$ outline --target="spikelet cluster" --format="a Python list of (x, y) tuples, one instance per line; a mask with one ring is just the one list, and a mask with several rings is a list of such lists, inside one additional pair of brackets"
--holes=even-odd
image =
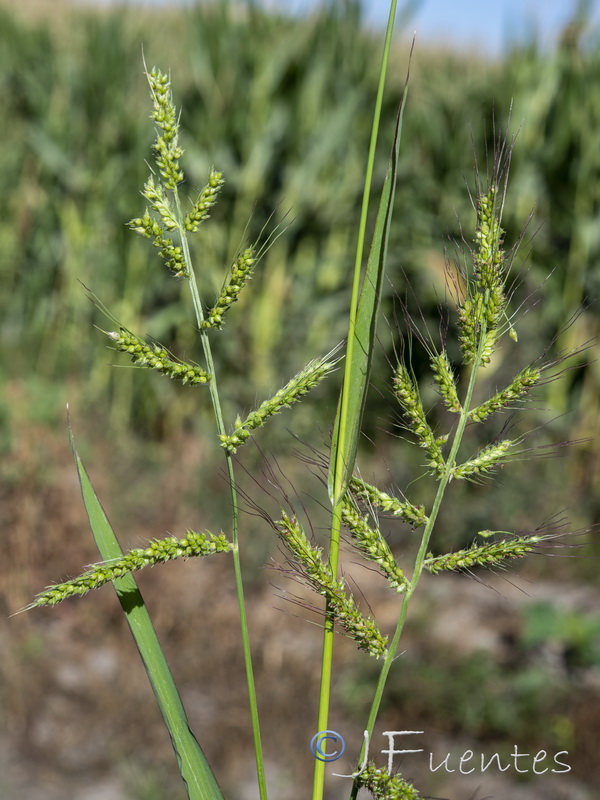
[(377, 768), (374, 762), (369, 762), (363, 771), (355, 779), (358, 786), (367, 789), (371, 794), (375, 800), (419, 800), (422, 796), (418, 790), (409, 782), (405, 780), (399, 775), (390, 775), (388, 771), (384, 769)]
[(367, 517), (361, 515), (351, 499), (346, 495), (342, 502), (341, 515), (342, 521), (352, 536), (354, 545), (368, 560), (378, 565), (381, 572), (386, 577), (391, 588), (400, 594), (410, 588), (410, 583), (397, 563), (391, 551), (387, 542), (379, 529), (374, 529), (368, 524)]
[(192, 385), (205, 384), (210, 380), (209, 374), (199, 366), (176, 360), (170, 357), (166, 349), (157, 344), (150, 344), (122, 328), (117, 332), (108, 332), (109, 336), (113, 341), (117, 350), (128, 353), (135, 365), (155, 370), (167, 376), (184, 384), (188, 383)]
[(442, 351), (441, 353), (432, 355), (431, 364), (435, 381), (437, 385), (444, 404), (448, 410), (454, 413), (459, 413), (462, 409), (458, 396), (455, 377), (449, 360), (446, 351)]
[(336, 361), (328, 361), (326, 357), (310, 361), (302, 370), (271, 398), (265, 401), (255, 410), (249, 414), (245, 421), (238, 420), (232, 435), (220, 435), (221, 446), (231, 453), (235, 453), (238, 447), (245, 443), (250, 436), (252, 431), (264, 425), (267, 419), (298, 401), (311, 389), (320, 383), (322, 379), (334, 369)]
[(208, 218), (210, 209), (215, 205), (219, 192), (224, 182), (223, 176), (221, 172), (211, 169), (208, 181), (204, 188), (200, 192), (191, 210), (185, 215), (184, 222), (185, 229), (190, 232), (196, 232), (199, 228), (200, 224)]
[(504, 265), (505, 255), (502, 249), (503, 232), (500, 226), (499, 213), (497, 206), (497, 186), (492, 185), (487, 192), (480, 194), (477, 200), (477, 212), (476, 249), (473, 256), (474, 266), (474, 279), (468, 281), (466, 294), (459, 308), (460, 342), (465, 363), (473, 363), (478, 355), (482, 365), (488, 364), (499, 334), (498, 327), (505, 310), (507, 300), (505, 295), (504, 286), (506, 274)]
[(460, 465), (454, 467), (452, 471), (452, 477), (456, 479), (470, 479), (480, 475), (487, 474), (505, 461), (508, 450), (516, 443), (512, 440), (506, 439), (482, 448), (474, 458)]
[(480, 545), (474, 545), (468, 548), (436, 557), (429, 553), (424, 563), (425, 568), (432, 574), (436, 574), (442, 571), (454, 571), (467, 569), (478, 566), (488, 567), (500, 564), (505, 561), (520, 558), (533, 551), (536, 545), (543, 541), (544, 537), (537, 535), (528, 535), (514, 537)]
[(119, 558), (94, 565), (78, 577), (49, 587), (37, 596), (31, 607), (40, 606), (53, 606), (73, 596), (83, 596), (92, 590), (135, 571), (179, 558), (198, 557), (220, 552), (227, 552), (232, 549), (232, 545), (223, 534), (199, 533), (188, 531), (185, 537), (179, 539), (172, 536), (153, 541), (145, 548), (134, 548)]
[(165, 236), (165, 231), (159, 222), (153, 218), (147, 208), (144, 213), (143, 217), (135, 218), (129, 221), (128, 225), (131, 229), (145, 237), (153, 240), (154, 246), (158, 248), (160, 257), (165, 261), (165, 265), (175, 277), (189, 277), (189, 271), (185, 263), (182, 248), (174, 243), (170, 237)]
[(160, 72), (156, 67), (147, 75), (153, 102), (153, 111), (150, 118), (157, 124), (157, 137), (153, 146), (156, 157), (156, 163), (167, 188), (175, 192), (179, 183), (183, 181), (183, 173), (179, 165), (179, 160), (184, 153), (178, 143), (179, 123), (177, 112), (172, 99), (171, 86), (168, 76)]
[(276, 529), (281, 539), (292, 554), (294, 561), (300, 572), (303, 582), (321, 595), (326, 598), (329, 612), (333, 618), (357, 644), (360, 649), (375, 657), (380, 657), (386, 654), (387, 637), (382, 635), (373, 619), (364, 616), (357, 606), (353, 597), (346, 589), (344, 580), (335, 578), (328, 564), (324, 563), (321, 556), (321, 549), (311, 544), (297, 519), (282, 512), (282, 517), (276, 524)]
[(540, 381), (542, 373), (541, 369), (529, 366), (524, 369), (516, 375), (509, 386), (499, 392), (476, 408), (469, 412), (469, 418), (476, 422), (482, 422), (491, 415), (505, 408), (518, 400), (528, 393), (528, 391)]
[(429, 458), (428, 465), (431, 473), (437, 476), (441, 475), (445, 467), (445, 463), (440, 445), (428, 423), (418, 391), (406, 366), (401, 362), (396, 368), (393, 378), (394, 392), (402, 408), (409, 426), (416, 436), (420, 447), (426, 450)]
[(251, 278), (256, 260), (253, 248), (247, 248), (238, 257), (233, 264), (230, 277), (220, 294), (214, 306), (207, 314), (201, 328), (221, 328), (223, 323), (223, 315), (238, 298), (241, 291)]
[(397, 498), (388, 494), (359, 478), (353, 477), (350, 482), (349, 488), (353, 496), (373, 507), (380, 509), (385, 512), (390, 512), (415, 528), (424, 526), (428, 520), (423, 506), (417, 506), (405, 501), (401, 501)]

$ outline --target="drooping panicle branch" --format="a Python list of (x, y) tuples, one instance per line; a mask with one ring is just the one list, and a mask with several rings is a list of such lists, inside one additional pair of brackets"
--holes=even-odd
[(336, 366), (336, 361), (328, 361), (329, 356), (311, 361), (293, 378), (271, 398), (265, 401), (255, 410), (251, 412), (243, 423), (239, 418), (232, 435), (221, 434), (220, 438), (221, 446), (230, 452), (235, 453), (237, 448), (246, 442), (253, 430), (263, 426), (269, 418), (298, 401), (309, 391), (320, 383)]
[(426, 450), (429, 457), (428, 465), (431, 473), (437, 476), (441, 475), (445, 467), (445, 463), (440, 445), (427, 421), (419, 393), (407, 367), (403, 363), (399, 363), (395, 371), (393, 378), (394, 391), (409, 426), (416, 436), (420, 447)]
[(350, 497), (346, 495), (342, 502), (342, 521), (352, 536), (354, 546), (367, 559), (377, 565), (382, 574), (387, 578), (389, 584), (396, 592), (401, 593), (410, 588), (410, 584), (403, 571), (397, 563), (386, 540), (379, 529), (372, 528), (369, 524), (367, 517), (361, 515)]
[(167, 350), (158, 344), (149, 344), (125, 329), (121, 328), (119, 332), (109, 332), (108, 335), (114, 343), (117, 350), (128, 353), (134, 363), (138, 366), (152, 369), (184, 384), (188, 383), (192, 385), (207, 384), (210, 380), (210, 375), (203, 369), (196, 365), (177, 360), (170, 356)]
[(444, 404), (448, 410), (454, 413), (460, 413), (462, 407), (458, 397), (456, 382), (453, 370), (446, 351), (445, 350), (438, 354), (434, 354), (431, 359), (431, 364), (434, 377)]
[(184, 259), (183, 252), (181, 246), (174, 244), (173, 240), (169, 237), (165, 236), (163, 228), (157, 220), (152, 217), (147, 208), (144, 213), (143, 217), (131, 219), (128, 225), (131, 229), (139, 233), (145, 237), (152, 239), (155, 247), (159, 248), (159, 255), (165, 261), (165, 265), (175, 277), (189, 277), (189, 271)]
[(460, 465), (452, 467), (452, 477), (455, 479), (471, 479), (478, 476), (487, 474), (499, 466), (507, 460), (507, 454), (510, 448), (515, 444), (515, 440), (505, 439), (482, 448), (476, 456)]
[(349, 487), (352, 494), (357, 498), (368, 504), (385, 512), (390, 512), (415, 528), (424, 526), (427, 522), (427, 517), (423, 506), (416, 506), (406, 501), (402, 501), (397, 498), (382, 491), (376, 487), (355, 476), (351, 479)]
[(55, 605), (73, 596), (82, 596), (94, 589), (98, 588), (127, 574), (151, 566), (180, 558), (200, 557), (220, 552), (229, 552), (233, 547), (223, 533), (216, 535), (209, 532), (197, 533), (190, 530), (185, 537), (179, 539), (172, 536), (153, 541), (145, 548), (134, 548), (120, 558), (93, 565), (80, 576), (61, 583), (52, 585), (38, 595), (30, 607)]
[(520, 558), (535, 550), (536, 545), (548, 538), (541, 535), (526, 535), (524, 536), (516, 536), (480, 545), (476, 544), (471, 547), (436, 557), (429, 553), (424, 563), (425, 568), (432, 574), (436, 574), (442, 571), (457, 571), (464, 570), (479, 566), (488, 567), (497, 566), (508, 560)]
[(311, 544), (298, 520), (282, 511), (281, 519), (275, 523), (275, 528), (283, 542), (291, 553), (301, 581), (327, 599), (327, 606), (332, 617), (357, 644), (360, 649), (375, 657), (380, 657), (386, 654), (387, 637), (382, 635), (373, 619), (364, 616), (357, 606), (353, 597), (346, 589), (344, 579), (334, 577), (328, 564), (322, 562), (321, 549)]
[(474, 409), (469, 412), (469, 418), (476, 422), (481, 422), (488, 418), (492, 414), (502, 410), (522, 398), (536, 385), (540, 382), (542, 375), (542, 369), (530, 366), (520, 371), (508, 386)]

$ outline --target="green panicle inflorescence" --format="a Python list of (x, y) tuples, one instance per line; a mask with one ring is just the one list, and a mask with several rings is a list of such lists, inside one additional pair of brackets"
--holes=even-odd
[(451, 553), (435, 557), (429, 552), (424, 562), (425, 567), (431, 574), (436, 574), (442, 571), (455, 571), (480, 566), (488, 567), (500, 564), (507, 560), (520, 558), (533, 551), (536, 545), (543, 540), (544, 536), (534, 535), (529, 535), (500, 540), (482, 545), (477, 545)]
[(151, 204), (153, 208), (160, 217), (164, 226), (170, 231), (178, 229), (179, 227), (178, 221), (163, 187), (160, 183), (155, 183), (153, 175), (150, 175), (144, 186), (143, 195)]
[(166, 349), (156, 344), (149, 344), (121, 327), (120, 332), (109, 332), (108, 334), (115, 344), (116, 349), (129, 354), (134, 364), (138, 366), (153, 369), (174, 379), (184, 384), (188, 383), (192, 385), (205, 384), (210, 380), (210, 375), (199, 366), (176, 360), (170, 357)]
[(220, 190), (224, 182), (223, 176), (221, 172), (211, 169), (208, 181), (204, 188), (200, 192), (191, 210), (185, 215), (184, 222), (185, 229), (190, 232), (196, 232), (201, 224), (209, 217), (209, 211), (215, 204)]
[(460, 341), (465, 363), (472, 363), (478, 356), (482, 365), (489, 364), (499, 334), (498, 327), (505, 310), (507, 300), (504, 289), (505, 277), (504, 261), (505, 255), (502, 249), (502, 232), (497, 205), (497, 186), (492, 185), (487, 193), (479, 195), (477, 202), (477, 223), (476, 238), (477, 248), (473, 256), (474, 266), (474, 279), (468, 281), (466, 295), (459, 308)]
[(469, 412), (469, 418), (476, 422), (482, 422), (492, 414), (505, 408), (510, 404), (520, 399), (534, 386), (538, 383), (541, 378), (542, 373), (539, 368), (527, 367), (515, 376), (510, 385), (473, 410)]
[(159, 255), (163, 258), (167, 267), (175, 277), (189, 277), (189, 270), (186, 265), (181, 247), (174, 245), (172, 239), (164, 235), (164, 230), (158, 221), (154, 219), (146, 209), (143, 217), (130, 220), (128, 226), (133, 230), (148, 238), (153, 239), (154, 246), (160, 249)]
[(247, 248), (238, 256), (233, 265), (230, 278), (221, 292), (214, 307), (208, 312), (206, 318), (202, 323), (202, 328), (221, 328), (223, 323), (223, 315), (238, 298), (240, 293), (246, 284), (251, 278), (256, 260), (253, 248)]
[(462, 409), (458, 396), (455, 379), (452, 367), (445, 350), (440, 353), (433, 355), (431, 359), (431, 365), (433, 370), (434, 378), (438, 386), (439, 391), (445, 405), (448, 410), (455, 413), (459, 413)]
[[(504, 259), (504, 252), (502, 248), (502, 240), (503, 232), (501, 228), (496, 208), (497, 186), (491, 186), (488, 192), (479, 196), (477, 205), (478, 219), (478, 225), (475, 236), (478, 247), (474, 260), (475, 275), (481, 290), (495, 291), (503, 286), (502, 267)], [(497, 320), (495, 313), (495, 306), (491, 305), (487, 321), (490, 327), (494, 327)]]
[(355, 497), (385, 512), (390, 512), (415, 528), (424, 526), (428, 520), (423, 506), (415, 506), (409, 502), (403, 501), (382, 491), (359, 478), (353, 477), (350, 482), (350, 490)]
[(393, 379), (394, 391), (407, 419), (409, 426), (418, 438), (420, 447), (427, 451), (429, 458), (428, 465), (432, 474), (440, 477), (445, 467), (445, 463), (439, 442), (435, 437), (427, 421), (423, 406), (417, 390), (406, 366), (401, 363), (397, 366)]
[(409, 782), (405, 780), (399, 775), (390, 775), (388, 771), (384, 769), (377, 768), (374, 762), (369, 762), (361, 773), (357, 776), (355, 780), (359, 787), (367, 789), (371, 794), (375, 800), (420, 800), (422, 796), (418, 790)]
[(276, 529), (280, 537), (292, 554), (294, 560), (300, 571), (303, 582), (326, 599), (331, 616), (357, 644), (360, 649), (375, 657), (385, 656), (386, 652), (387, 638), (381, 634), (374, 620), (364, 616), (358, 608), (352, 595), (347, 592), (343, 578), (337, 579), (333, 576), (330, 566), (324, 563), (321, 556), (321, 549), (312, 545), (296, 518), (290, 517), (282, 510), (282, 517), (276, 524)]
[(107, 583), (149, 566), (180, 558), (198, 557), (220, 552), (227, 552), (232, 549), (232, 545), (223, 534), (199, 533), (188, 531), (185, 537), (180, 539), (170, 536), (164, 539), (152, 541), (146, 548), (135, 548), (119, 558), (93, 565), (78, 577), (49, 587), (37, 596), (31, 607), (40, 606), (53, 606), (70, 597), (83, 595)]
[(323, 378), (334, 369), (336, 362), (328, 362), (325, 358), (311, 360), (304, 368), (270, 399), (265, 401), (254, 411), (250, 413), (244, 422), (239, 419), (231, 436), (224, 434), (220, 436), (221, 446), (231, 453), (235, 453), (237, 448), (246, 442), (252, 431), (264, 425), (269, 418), (298, 401), (311, 389), (320, 383)]
[(400, 594), (410, 588), (410, 584), (403, 571), (398, 565), (387, 542), (379, 529), (374, 529), (369, 525), (366, 517), (361, 516), (352, 500), (347, 495), (343, 498), (341, 513), (342, 521), (349, 531), (356, 547), (368, 560), (378, 565), (379, 569), (387, 579), (392, 589)]
[(467, 479), (472, 478), (478, 475), (486, 474), (506, 460), (506, 453), (515, 442), (512, 440), (506, 439), (483, 448), (474, 458), (464, 463), (453, 468), (452, 475), (453, 479)]
[(175, 191), (184, 178), (183, 173), (179, 165), (179, 160), (183, 154), (183, 150), (178, 144), (179, 122), (177, 113), (172, 99), (171, 86), (168, 76), (153, 68), (151, 72), (147, 75), (153, 102), (153, 110), (151, 117), (158, 126), (157, 137), (153, 146), (156, 156), (156, 164), (165, 183), (166, 188)]

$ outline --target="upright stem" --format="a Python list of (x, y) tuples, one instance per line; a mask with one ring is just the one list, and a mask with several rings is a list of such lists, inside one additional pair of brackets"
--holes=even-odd
[[(225, 450), (225, 455), (231, 496), (232, 516), (233, 565), (240, 620), (244, 660), (247, 682), (260, 800), (267, 800), (267, 793), (257, 700), (251, 654), (240, 557), (238, 532), (239, 526), (238, 500), (233, 463), (231, 454)], [(189, 273), (189, 282), (196, 319), (199, 329), (207, 370), (210, 374), (209, 389), (215, 417), (218, 436), (226, 434), (209, 336), (202, 326), (204, 316), (196, 279), (184, 226), (180, 223), (180, 230), (183, 254)], [(178, 194), (174, 193), (179, 220), (183, 220)]]
[[(478, 370), (481, 364), (481, 346), (471, 370), (467, 390), (449, 455), (446, 461), (446, 467), (440, 481), (429, 518), (424, 530), (414, 566), (409, 590), (404, 595), (397, 625), (380, 673), (366, 728), (369, 740), (372, 736), (387, 679), (393, 662), (395, 658), (411, 600), (415, 592), (421, 577), (430, 541), (444, 495), (451, 477), (457, 455), (466, 427)], [(359, 789), (358, 781), (354, 780), (350, 800), (355, 800)], [(359, 758), (359, 763), (363, 762), (365, 747), (364, 743)], [(481, 337), (482, 342), (485, 337), (485, 330)]]
[[(348, 331), (348, 339), (340, 407), (339, 432), (339, 442), (345, 441), (345, 431), (349, 422), (348, 411), (351, 382), (352, 355), (355, 345), (355, 331), (359, 299), (368, 212), (382, 104), (397, 4), (397, 0), (391, 0), (371, 135), (365, 178), (354, 269)], [(327, 729), (330, 702), (333, 653), (334, 622), (327, 603), (325, 614), (317, 728), (319, 732)], [(335, 484), (333, 488), (333, 507), (329, 551), (329, 563), (332, 575), (337, 576), (339, 563), (339, 551), (341, 520), (341, 507), (343, 496), (343, 479), (347, 454), (343, 446), (338, 446), (336, 455)], [(315, 759), (312, 800), (322, 800), (324, 788), (325, 762)]]

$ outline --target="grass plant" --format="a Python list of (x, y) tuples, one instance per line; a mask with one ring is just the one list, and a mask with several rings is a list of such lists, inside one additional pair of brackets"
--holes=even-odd
[[(367, 655), (381, 662), (365, 731), (372, 736), (389, 675), (395, 663), (410, 605), (425, 571), (431, 574), (505, 568), (508, 563), (557, 543), (557, 532), (552, 527), (527, 533), (484, 530), (471, 546), (450, 551), (435, 537), (446, 496), (461, 481), (482, 482), (513, 459), (524, 456), (523, 437), (495, 431), (477, 451), (467, 450), (470, 431), (525, 403), (533, 390), (552, 379), (551, 371), (569, 352), (551, 360), (538, 356), (523, 365), (506, 385), (492, 389), (484, 374), (501, 358), (517, 360), (519, 312), (512, 308), (514, 249), (505, 253), (502, 223), (511, 146), (496, 140), (487, 180), (479, 174), (472, 200), (476, 221), (472, 244), (466, 245), (463, 261), (447, 279), (454, 321), (447, 327), (443, 311), (440, 340), (423, 332), (407, 312), (397, 357), (388, 379), (401, 420), (400, 429), (420, 452), (421, 476), (433, 484), (433, 501), (425, 508), (408, 495), (399, 497), (363, 480), (356, 463), (371, 376), (399, 168), (401, 132), (408, 86), (402, 94), (368, 259), (364, 254), (396, 3), (392, 0), (367, 163), (348, 321), (347, 345), (342, 368), (335, 347), (325, 356), (311, 358), (287, 383), (242, 418), (241, 409), (228, 420), (222, 400), (218, 348), (233, 326), (236, 304), (269, 248), (246, 241), (237, 245), (215, 300), (198, 266), (193, 241), (202, 232), (224, 184), (224, 174), (211, 167), (204, 187), (185, 202), (181, 115), (174, 103), (170, 77), (156, 68), (147, 71), (156, 136), (153, 145), (154, 161), (142, 192), (148, 207), (128, 223), (132, 231), (151, 242), (171, 279), (179, 281), (189, 293), (202, 364), (190, 361), (130, 330), (120, 316), (104, 310), (117, 329), (106, 333), (113, 348), (129, 356), (134, 366), (158, 372), (184, 385), (213, 409), (215, 450), (224, 460), (230, 495), (230, 517), (221, 534), (188, 532), (182, 539), (170, 536), (123, 554), (78, 455), (74, 454), (86, 508), (103, 560), (77, 577), (49, 587), (38, 595), (31, 607), (56, 604), (112, 581), (139, 649), (172, 740), (188, 795), (193, 800), (217, 800), (223, 796), (216, 778), (189, 727), (185, 712), (132, 573), (165, 561), (223, 553), (231, 556), (240, 620), (242, 658), (245, 666), (259, 796), (266, 800), (268, 792), (242, 570), (245, 542), (239, 514), (240, 499), (234, 456), (273, 416), (296, 404), (334, 372), (344, 372), (325, 472), (329, 498), (329, 539), (324, 546), (309, 537), (298, 513), (282, 508), (277, 521), (268, 518), (287, 552), (291, 575), (319, 596), (324, 623), (316, 733), (328, 729), (335, 630), (343, 632)], [(380, 629), (376, 613), (366, 614), (340, 569), (340, 548), (345, 530), (349, 548), (381, 573), (398, 599), (397, 622), (390, 636)], [(359, 755), (350, 796), (354, 799), (363, 787), (375, 798), (414, 800), (423, 794), (407, 780), (370, 763), (361, 766), (365, 752)], [(412, 362), (415, 341), (423, 347), (447, 422), (442, 431), (434, 425)], [(381, 531), (381, 514), (392, 515), (412, 530), (416, 553), (402, 557)], [(315, 758), (312, 800), (324, 799), (325, 762)], [(233, 320), (222, 332), (225, 316)], [(265, 291), (269, 276), (262, 278)]]

